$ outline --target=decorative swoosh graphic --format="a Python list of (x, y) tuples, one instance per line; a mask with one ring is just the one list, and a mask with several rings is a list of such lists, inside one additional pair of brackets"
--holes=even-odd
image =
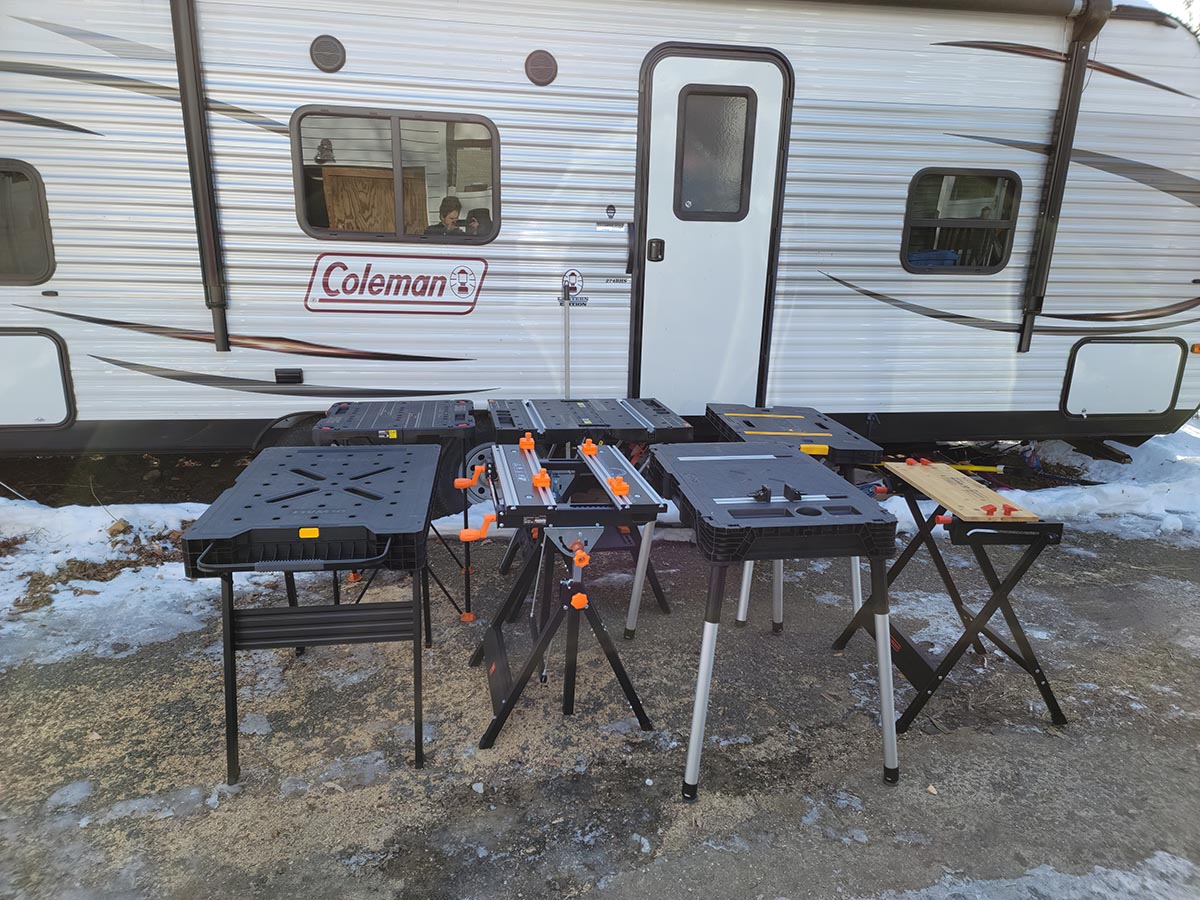
[[(180, 102), (180, 95), (177, 89), (169, 86), (127, 77), (72, 68), (6, 60), (0, 60), (0, 71), (56, 78), (124, 90), (174, 102)], [(252, 111), (209, 98), (206, 104), (208, 110), (222, 114), (267, 131), (283, 135), (289, 134), (287, 125), (270, 119)]]
[(174, 61), (173, 53), (159, 48), (120, 38), (75, 27), (19, 16), (12, 16), (16, 19), (92, 46), (118, 57), (132, 59), (153, 59)]
[(132, 371), (165, 379), (199, 386), (259, 394), (337, 398), (365, 397), (394, 398), (468, 394), (491, 391), (496, 389), (396, 390), (328, 386), (284, 385), (266, 381), (184, 371), (91, 355), (94, 359)]
[(57, 120), (10, 110), (0, 109), (0, 121), (10, 121), (20, 124), (96, 135), (100, 137), (100, 133), (94, 131)]
[[(979, 329), (1001, 332), (1019, 333), (1021, 326), (1018, 322), (1009, 323), (959, 314), (927, 307), (864, 288), (825, 272), (820, 272), (826, 277), (862, 295), (902, 310), (933, 319)], [(1065, 336), (1079, 336), (1140, 333), (1167, 329), (1200, 322), (1200, 318), (1167, 323), (1116, 328), (1092, 328), (1076, 326), (1063, 327), (1035, 325), (1034, 333)]]
[[(309, 356), (380, 361), (436, 362), (458, 362), (475, 361), (471, 358), (464, 358), (407, 354), (362, 350), (313, 343), (284, 337), (230, 334), (229, 341), (232, 346)], [(159, 336), (215, 344), (214, 334), (210, 332), (107, 319), (29, 306), (14, 303), (17, 307), (86, 323), (119, 328)]]
[[(1047, 48), (1008, 42), (978, 41), (952, 41), (948, 42), (935, 42), (935, 45), (988, 50), (1063, 62), (1067, 62), (1067, 54)], [(1193, 99), (1200, 99), (1189, 93), (1116, 67), (1094, 60), (1089, 60), (1086, 67), (1089, 69)]]
[(1134, 321), (1161, 318), (1192, 310), (1200, 306), (1200, 297), (1169, 305), (1142, 310), (1109, 313), (1063, 314), (1039, 313), (1039, 315), (1048, 318), (1079, 321)]
[[(1200, 208), (1200, 180), (1165, 168), (1120, 157), (1076, 148), (1072, 154), (1072, 161), (1133, 181), (1167, 194)], [(987, 142), (1038, 153), (1047, 154), (1049, 149), (1046, 145), (1030, 142), (976, 135), (948, 133), (952, 136)]]

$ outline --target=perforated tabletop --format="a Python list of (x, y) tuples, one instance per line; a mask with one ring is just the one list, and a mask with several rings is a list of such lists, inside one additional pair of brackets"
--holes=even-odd
[(224, 571), (334, 569), (365, 561), (388, 568), (413, 569), (423, 563), (430, 502), (440, 448), (433, 445), (405, 445), (388, 447), (280, 447), (263, 450), (183, 536), (188, 577), (210, 577), (221, 574), (205, 566), (222, 566)]
[(717, 443), (659, 446), (652, 448), (648, 476), (652, 485), (679, 505), (683, 523), (694, 527), (700, 552), (712, 562), (839, 556), (891, 557), (895, 552), (896, 520), (844, 479), (793, 446), (757, 442), (753, 444)]
[(314, 444), (321, 446), (330, 445), (416, 443), (454, 437), (473, 439), (475, 424), (472, 401), (464, 399), (444, 400), (339, 402), (330, 407), (325, 416), (315, 424), (312, 431)]
[(734, 441), (784, 443), (803, 448), (812, 455), (820, 456), (833, 465), (879, 463), (883, 457), (882, 448), (817, 410), (805, 407), (780, 406), (772, 407), (754, 407), (738, 404), (708, 404), (705, 417), (717, 430), (723, 440)]
[(665, 443), (691, 441), (692, 425), (654, 398), (627, 399), (558, 400), (552, 399), (520, 400), (492, 399), (488, 403), (498, 443), (511, 443), (528, 432), (540, 442), (549, 443), (580, 442), (588, 438), (598, 442), (612, 442), (620, 440)]

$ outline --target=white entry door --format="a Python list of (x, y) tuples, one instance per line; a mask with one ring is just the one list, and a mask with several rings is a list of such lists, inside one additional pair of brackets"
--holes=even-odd
[(656, 397), (681, 415), (702, 415), (708, 402), (755, 404), (765, 373), (781, 207), (780, 197), (792, 92), (792, 73), (785, 59), (772, 51), (732, 50), (681, 45), (652, 52), (642, 84), (639, 226), (635, 284), (631, 386), (634, 396)]

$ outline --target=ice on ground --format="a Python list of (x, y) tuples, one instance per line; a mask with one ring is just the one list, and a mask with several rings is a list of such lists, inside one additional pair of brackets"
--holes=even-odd
[(93, 792), (93, 783), (87, 779), (68, 784), (52, 793), (45, 803), (45, 807), (49, 810), (72, 808), (78, 806), (90, 797)]
[(99, 820), (102, 824), (126, 818), (182, 818), (200, 811), (205, 805), (206, 791), (199, 787), (187, 787), (163, 794), (122, 801), (114, 804)]
[(1160, 851), (1131, 870), (1122, 870), (1096, 866), (1089, 873), (1078, 875), (1059, 872), (1051, 866), (1039, 866), (1016, 878), (973, 881), (950, 875), (930, 887), (911, 891), (886, 891), (869, 900), (1030, 900), (1034, 898), (1052, 897), (1056, 900), (1141, 900), (1152, 897), (1158, 900), (1195, 900), (1200, 887), (1200, 871), (1191, 861)]

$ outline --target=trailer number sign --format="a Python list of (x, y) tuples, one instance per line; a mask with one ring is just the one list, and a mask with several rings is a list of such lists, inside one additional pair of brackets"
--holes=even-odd
[(374, 313), (467, 314), (474, 310), (488, 267), (485, 259), (476, 258), (365, 254), (329, 253), (319, 255), (314, 263), (305, 299), (305, 307), (312, 312)]

